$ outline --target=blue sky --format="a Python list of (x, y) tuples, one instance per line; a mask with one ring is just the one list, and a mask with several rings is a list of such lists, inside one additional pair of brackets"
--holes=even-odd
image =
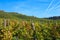
[(40, 17), (41, 18), (55, 16), (60, 16), (60, 0), (0, 0), (0, 10), (3, 10), (9, 12), (16, 12), (21, 13), (26, 15)]

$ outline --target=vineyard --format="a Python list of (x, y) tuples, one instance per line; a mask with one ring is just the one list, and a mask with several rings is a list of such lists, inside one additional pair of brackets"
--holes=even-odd
[(33, 16), (28, 16), (20, 14), (13, 12), (8, 12), (0, 11), (0, 40), (60, 40), (60, 19), (57, 20), (49, 19), (38, 18)]
[(4, 19), (0, 18), (0, 40), (60, 40), (60, 20), (49, 20), (41, 21), (43, 20), (38, 21), (34, 20), (36, 21), (29, 20), (31, 21), (22, 20), (19, 20), (15, 19), (17, 20), (11, 19)]

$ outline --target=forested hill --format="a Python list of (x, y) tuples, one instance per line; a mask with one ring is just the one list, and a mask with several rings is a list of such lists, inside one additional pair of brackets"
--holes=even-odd
[(33, 19), (31, 20), (37, 19), (38, 21), (39, 18), (32, 16), (27, 16), (20, 13), (13, 12), (9, 12), (1, 11), (0, 9), (0, 18), (4, 18), (15, 19), (24, 19), (28, 20)]
[(48, 19), (56, 20), (60, 20), (60, 16), (55, 16), (47, 18)]

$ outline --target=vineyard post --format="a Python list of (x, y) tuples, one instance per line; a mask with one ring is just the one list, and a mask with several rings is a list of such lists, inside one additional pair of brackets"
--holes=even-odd
[(6, 28), (6, 19), (4, 19), (4, 25)]
[(9, 26), (9, 19), (4, 19), (4, 24), (5, 28), (7, 26)]
[(33, 32), (34, 30), (33, 35), (33, 40), (37, 40), (36, 37), (36, 33), (34, 24), (33, 21), (31, 25), (32, 27)]

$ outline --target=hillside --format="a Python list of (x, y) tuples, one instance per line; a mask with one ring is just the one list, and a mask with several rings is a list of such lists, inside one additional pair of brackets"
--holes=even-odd
[(56, 16), (45, 18), (37, 18), (37, 17), (24, 15), (20, 13), (12, 12), (7, 12), (0, 10), (0, 18), (4, 18), (15, 19), (19, 19), (28, 20), (33, 19), (31, 20), (36, 20), (47, 19), (58, 20), (60, 20), (60, 16)]
[(12, 12), (7, 12), (0, 10), (0, 18), (4, 18), (13, 19), (19, 19), (28, 20), (32, 19), (33, 20), (39, 20), (39, 18), (32, 16), (27, 16), (20, 13)]

